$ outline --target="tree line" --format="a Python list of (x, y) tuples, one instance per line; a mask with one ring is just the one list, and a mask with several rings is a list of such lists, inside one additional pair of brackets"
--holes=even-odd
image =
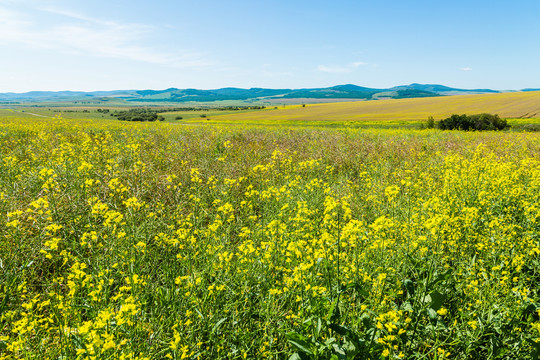
[(117, 111), (111, 114), (111, 115), (115, 116), (118, 120), (127, 121), (138, 121), (142, 122), (155, 121), (160, 120), (158, 121), (163, 121), (164, 117), (159, 115), (157, 110), (150, 109), (146, 108), (139, 108), (135, 109), (131, 109), (123, 111)]

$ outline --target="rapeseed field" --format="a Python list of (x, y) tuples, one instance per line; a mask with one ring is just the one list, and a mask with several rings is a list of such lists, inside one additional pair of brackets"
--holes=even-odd
[(53, 119), (20, 119), (0, 118), (0, 359), (537, 359), (540, 353), (540, 134), (529, 133), (474, 133), (408, 130), (373, 130), (198, 126)]
[(412, 123), (425, 120), (432, 115), (437, 121), (455, 114), (495, 113), (504, 118), (540, 118), (540, 91), (489, 94), (448, 96), (422, 98), (357, 101), (333, 103), (309, 104), (304, 107), (300, 105), (291, 105), (283, 107), (269, 108), (264, 111), (255, 111), (213, 116), (211, 121), (220, 122), (261, 124), (266, 123), (354, 122), (359, 125), (368, 122), (376, 122), (380, 125), (390, 122)]

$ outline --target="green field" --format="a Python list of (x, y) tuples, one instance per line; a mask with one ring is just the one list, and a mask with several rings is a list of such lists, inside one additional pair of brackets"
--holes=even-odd
[[(103, 120), (116, 119), (110, 114), (118, 111), (123, 111), (132, 107), (81, 107), (73, 106), (51, 107), (43, 106), (29, 107), (25, 106), (23, 107), (8, 109), (0, 109), (0, 117), (33, 118), (47, 118), (51, 119), (60, 117), (64, 119), (82, 119)], [(264, 110), (220, 110), (216, 108), (224, 105), (218, 104), (207, 104), (195, 110), (175, 111), (169, 111), (169, 107), (155, 107), (156, 111), (164, 110), (158, 114), (164, 117), (166, 122), (178, 122), (182, 123), (186, 120), (193, 121), (197, 120), (205, 123), (211, 120), (214, 116), (239, 114), (245, 112), (262, 111)], [(105, 113), (97, 110), (110, 110)]]

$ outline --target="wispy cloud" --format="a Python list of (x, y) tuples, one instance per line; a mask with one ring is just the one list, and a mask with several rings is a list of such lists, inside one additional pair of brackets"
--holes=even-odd
[(356, 69), (357, 68), (368, 65), (368, 63), (364, 62), (353, 62), (345, 66), (332, 66), (320, 65), (317, 67), (317, 71), (322, 72), (339, 74), (337, 73), (350, 73)]
[(52, 14), (60, 16), (60, 20), (52, 25), (40, 23), (38, 24), (34, 16), (2, 6), (0, 1), (0, 44), (25, 48), (54, 50), (63, 53), (75, 54), (98, 57), (132, 60), (176, 67), (200, 67), (212, 65), (203, 54), (188, 50), (173, 52), (166, 52), (142, 45), (140, 39), (151, 35), (155, 28), (146, 25), (138, 24), (122, 23), (98, 19), (79, 13), (63, 9), (49, 7), (37, 9), (40, 15)]
[(368, 63), (364, 62), (354, 62), (350, 65), (355, 68), (368, 65)]
[(459, 69), (462, 71), (470, 71), (474, 70), (470, 67), (464, 67)]
[[(61, 8), (53, 6), (46, 6), (44, 7), (40, 7), (38, 10), (45, 12), (64, 16), (68, 18), (79, 20), (87, 22), (108, 26), (119, 27), (123, 26), (117, 22), (113, 21), (100, 19), (86, 15), (82, 13)], [(140, 24), (136, 26), (141, 26)]]

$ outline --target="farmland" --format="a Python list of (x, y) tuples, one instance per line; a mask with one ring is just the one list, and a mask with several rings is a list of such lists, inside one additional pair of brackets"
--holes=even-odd
[(0, 118), (0, 358), (143, 359), (345, 358), (402, 359), (538, 358), (540, 346), (540, 235), (540, 136), (536, 133), (504, 132), (469, 133), (403, 129), (362, 130), (347, 128), (184, 126), (166, 123), (128, 123), (110, 120), (54, 119), (14, 115)]
[(368, 123), (413, 123), (426, 120), (430, 115), (438, 119), (447, 117), (454, 113), (465, 113), (470, 114), (483, 112), (496, 113), (505, 118), (540, 118), (540, 92), (524, 92), (493, 94), (449, 96), (429, 98), (378, 100), (323, 104), (295, 105), (268, 110), (264, 112), (249, 112), (212, 117), (215, 122), (260, 124), (307, 122), (348, 122), (353, 124)]
[[(499, 114), (503, 118), (507, 118), (514, 130), (520, 130), (529, 125), (539, 126), (540, 120), (540, 91), (525, 92), (448, 96), (426, 98), (339, 102), (331, 103), (283, 105), (275, 106), (267, 106), (260, 109), (249, 109), (255, 105), (248, 106), (233, 102), (214, 102), (200, 103), (178, 111), (174, 107), (162, 105), (149, 107), (140, 106), (131, 108), (148, 108), (158, 113), (165, 122), (181, 124), (211, 125), (215, 124), (228, 125), (237, 125), (315, 127), (382, 128), (418, 128), (432, 115), (437, 121), (453, 114), (472, 114), (484, 112)], [(130, 108), (123, 105), (105, 107), (101, 105), (84, 107), (73, 103), (66, 102), (61, 105), (55, 104), (34, 104), (18, 105), (13, 108), (0, 109), (0, 117), (11, 117), (28, 118), (43, 117), (54, 118), (60, 116), (65, 119), (88, 119), (103, 120), (114, 119), (113, 114)]]

